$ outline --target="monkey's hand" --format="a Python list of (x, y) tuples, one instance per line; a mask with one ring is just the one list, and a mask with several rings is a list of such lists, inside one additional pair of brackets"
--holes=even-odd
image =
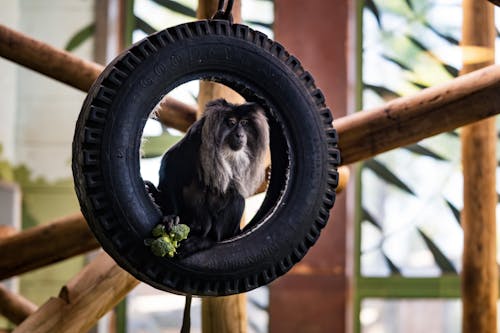
[(160, 200), (161, 194), (152, 182), (145, 180), (144, 183), (146, 190), (148, 193), (151, 199), (159, 211), (162, 211), (161, 206)]
[(164, 225), (167, 232), (170, 232), (174, 227), (175, 226), (179, 224), (180, 220), (179, 216), (175, 215), (166, 215), (168, 216), (163, 216), (161, 224)]

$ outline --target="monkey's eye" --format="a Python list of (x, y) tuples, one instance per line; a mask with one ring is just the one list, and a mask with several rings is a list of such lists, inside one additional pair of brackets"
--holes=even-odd
[(240, 121), (240, 125), (244, 127), (246, 127), (248, 125), (248, 121), (247, 119), (243, 119)]
[(231, 127), (236, 125), (237, 123), (237, 122), (236, 118), (228, 118), (227, 122), (230, 127), (231, 125)]

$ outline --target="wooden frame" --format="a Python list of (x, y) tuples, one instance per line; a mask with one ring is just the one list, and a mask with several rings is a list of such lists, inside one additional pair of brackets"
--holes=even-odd
[[(381, 107), (337, 119), (335, 125), (338, 131), (344, 164), (354, 163), (391, 149), (413, 143), (424, 138), (462, 126), (500, 113), (500, 66), (492, 66), (461, 77), (438, 87), (427, 89), (416, 95), (395, 100)], [(67, 332), (69, 322), (72, 330), (83, 330), (90, 327), (130, 291), (138, 282), (114, 263), (106, 254), (101, 254), (65, 286), (61, 290), (59, 297), (51, 299), (25, 320), (14, 332), (32, 332), (35, 326), (37, 332)], [(0, 55), (81, 90), (86, 91), (102, 70), (101, 66), (81, 59), (0, 25)], [(45, 227), (60, 231), (50, 239), (66, 236), (64, 227), (76, 227), (88, 240), (85, 247), (76, 250), (78, 242), (68, 242), (61, 248), (52, 248), (44, 254), (52, 257), (51, 263), (97, 247), (97, 243), (89, 238), (90, 232), (85, 228), (81, 217), (74, 216)], [(160, 118), (167, 125), (183, 130), (195, 119), (196, 109), (174, 100), (166, 99), (159, 109)], [(43, 237), (42, 229), (24, 231), (0, 240), (0, 248), (8, 249), (7, 254), (23, 250), (23, 240), (32, 237)], [(3, 278), (50, 263), (40, 259), (36, 265), (27, 260), (16, 271), (13, 267)], [(6, 260), (0, 257), (0, 272), (10, 265), (1, 266)], [(62, 250), (66, 254), (57, 258)]]

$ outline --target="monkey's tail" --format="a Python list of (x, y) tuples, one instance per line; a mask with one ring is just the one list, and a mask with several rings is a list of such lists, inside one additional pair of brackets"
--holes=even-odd
[(183, 315), (182, 327), (180, 333), (190, 333), (190, 329), (191, 323), (190, 317), (191, 307), (192, 295), (188, 294), (185, 299), (185, 305)]

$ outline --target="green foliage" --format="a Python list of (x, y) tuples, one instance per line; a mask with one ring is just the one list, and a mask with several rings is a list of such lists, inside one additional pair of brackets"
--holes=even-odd
[(170, 10), (177, 13), (190, 17), (195, 18), (196, 16), (196, 12), (195, 10), (180, 3), (176, 1), (168, 0), (151, 0), (161, 6)]
[(449, 273), (458, 274), (455, 268), (451, 262), (442, 252), (437, 245), (433, 242), (431, 238), (426, 235), (419, 227), (417, 230), (424, 241), (427, 247), (430, 251), (436, 263), (443, 273)]
[(410, 145), (403, 148), (415, 154), (432, 158), (436, 160), (443, 161), (447, 161), (447, 159), (427, 148), (417, 143), (417, 144)]
[(95, 31), (95, 23), (91, 23), (78, 31), (71, 37), (64, 48), (67, 51), (73, 51), (94, 35)]
[[(427, 88), (458, 76), (459, 70), (446, 57), (447, 53), (442, 51), (454, 51), (459, 44), (459, 20), (439, 20), (434, 9), (442, 4), (429, 0), (364, 0), (364, 11), (369, 27), (364, 30), (369, 36), (363, 46), (364, 55), (370, 59), (365, 67), (362, 89), (371, 93), (363, 95), (367, 101), (382, 103)], [(403, 197), (396, 199), (398, 195), (395, 191), (387, 191), (385, 187), (380, 188), (380, 197), (371, 197), (379, 190), (371, 188), (361, 191), (371, 196), (362, 199), (371, 201), (362, 202), (362, 221), (372, 224), (381, 235), (380, 245), (370, 248), (381, 252), (387, 267), (393, 275), (401, 275), (401, 269), (391, 259), (391, 253), (384, 253), (384, 245), (387, 238), (398, 235), (393, 226), (376, 220), (367, 210), (366, 202), (372, 211), (376, 205), (382, 210), (398, 204), (414, 203), (420, 199), (424, 208), (427, 201), (430, 209), (438, 209), (437, 216), (448, 214), (460, 225), (460, 208), (455, 206), (449, 198), (443, 193), (430, 194), (428, 190), (418, 191), (423, 197), (417, 196), (415, 188), (419, 182), (413, 177), (425, 177), (420, 167), (438, 166), (443, 170), (447, 169), (456, 174), (460, 162), (459, 153), (448, 153), (449, 149), (454, 148), (458, 135), (456, 130), (430, 140), (423, 143), (417, 143), (401, 148), (410, 153), (392, 152), (389, 158), (379, 158), (366, 161), (362, 167), (362, 173), (371, 171), (380, 181), (394, 186), (407, 194), (412, 194), (411, 198)], [(434, 234), (427, 234), (423, 232), (420, 225), (428, 222), (416, 213), (415, 219), (405, 215), (406, 226), (411, 228), (413, 233), (408, 240), (421, 238), (442, 272), (456, 274), (456, 269), (451, 261), (437, 245), (434, 239), (444, 236), (438, 232)], [(381, 212), (378, 216), (394, 218), (393, 214)], [(432, 169), (428, 171), (428, 177), (433, 177)], [(460, 6), (456, 4), (447, 4), (444, 6)], [(387, 249), (394, 249), (391, 244)], [(370, 76), (365, 73), (375, 73)]]
[(388, 183), (395, 186), (408, 194), (415, 195), (412, 189), (401, 180), (391, 171), (382, 163), (375, 159), (371, 159), (364, 163), (364, 168), (368, 169), (375, 173), (379, 177)]

